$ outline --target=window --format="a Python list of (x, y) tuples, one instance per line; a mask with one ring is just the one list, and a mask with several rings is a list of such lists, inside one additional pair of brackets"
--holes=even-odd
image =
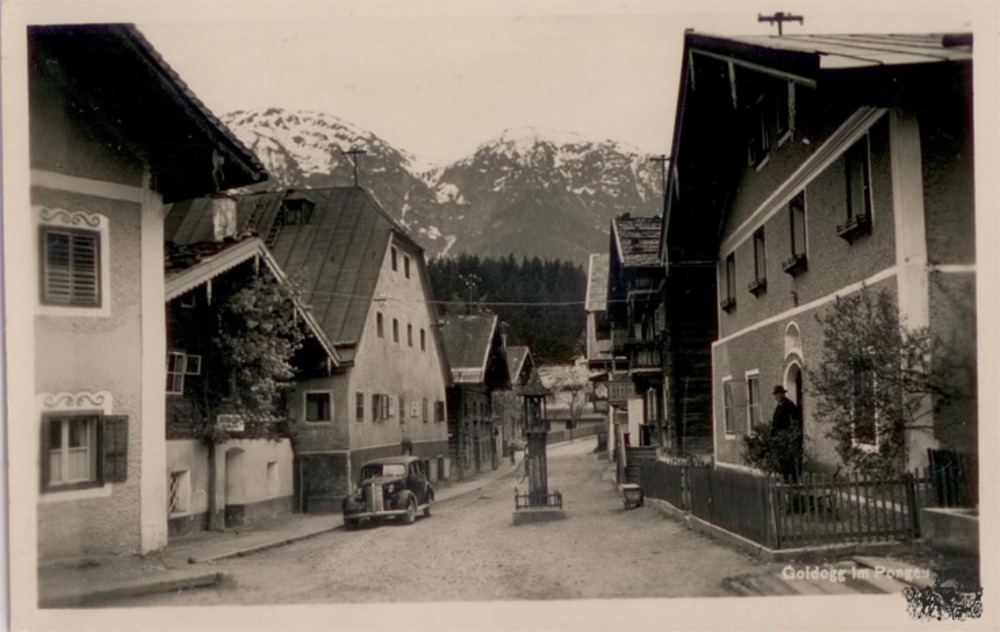
[(764, 228), (760, 227), (753, 235), (754, 256), (754, 266), (755, 278), (749, 285), (750, 292), (757, 295), (766, 291), (767, 284), (766, 275), (766, 249)]
[(190, 499), (190, 479), (189, 470), (182, 471), (172, 472), (169, 474), (168, 503), (168, 514), (171, 516), (189, 513)]
[(870, 233), (872, 214), (870, 161), (869, 141), (867, 133), (845, 153), (846, 195), (846, 223), (837, 227), (838, 235), (847, 240), (852, 242), (858, 235)]
[(426, 349), (426, 338), (425, 331), (422, 327), (420, 330), (420, 347), (421, 351), (425, 351)]
[(166, 394), (183, 394), (184, 381), (184, 377), (186, 370), (186, 355), (182, 352), (169, 352), (167, 359), (167, 379)]
[(315, 204), (309, 200), (304, 198), (286, 199), (282, 212), (282, 223), (285, 225), (304, 225), (310, 223), (312, 214)]
[(404, 255), (404, 270), (405, 278), (410, 279), (410, 260), (409, 256)]
[(332, 417), (332, 405), (330, 393), (326, 392), (316, 392), (314, 393), (306, 393), (306, 416), (305, 420), (309, 422), (320, 422), (331, 421)]
[(746, 374), (746, 388), (748, 429), (751, 430), (756, 426), (761, 424), (761, 407), (759, 383), (759, 373)]
[(723, 387), (723, 403), (724, 425), (725, 435), (735, 435), (736, 431), (736, 415), (737, 411), (736, 390), (735, 385), (731, 378), (728, 377), (723, 379), (722, 385)]
[(373, 394), (372, 397), (373, 421), (379, 422), (390, 418), (393, 414), (391, 406), (391, 398), (385, 394)]
[(776, 137), (781, 140), (792, 128), (791, 113), (794, 102), (794, 92), (795, 86), (794, 82), (779, 81), (775, 90), (775, 121)]
[(399, 395), (399, 420), (400, 424), (405, 424), (406, 411), (405, 402), (405, 395)]
[(365, 414), (365, 398), (364, 393), (359, 391), (360, 392), (356, 392), (356, 420), (363, 423)]
[(393, 341), (397, 343), (399, 342), (399, 326), (398, 319), (393, 319), (392, 327), (393, 331)]
[(390, 419), (396, 416), (395, 404), (396, 404), (395, 398), (388, 395), (383, 395), (383, 400), (386, 406), (386, 419)]
[(770, 138), (769, 127), (771, 123), (768, 113), (768, 107), (769, 100), (766, 95), (761, 95), (750, 109), (749, 116), (748, 162), (751, 167), (757, 168), (762, 166), (770, 150)]
[(413, 347), (413, 329), (411, 324), (407, 324), (407, 343), (409, 347)]
[(41, 302), (46, 305), (85, 307), (101, 307), (102, 302), (101, 273), (101, 232), (50, 226), (41, 226), (42, 257), (41, 262)]
[(852, 427), (852, 441), (855, 446), (865, 448), (876, 449), (879, 444), (879, 416), (876, 401), (878, 394), (878, 386), (876, 372), (870, 368), (864, 368), (855, 371), (852, 382), (852, 399), (851, 403)]
[(376, 319), (377, 333), (378, 337), (383, 338), (384, 336), (384, 318), (382, 312), (376, 312)]
[(421, 415), (423, 423), (428, 423), (429, 419), (429, 406), (427, 398), (423, 398), (422, 402), (422, 406)]
[(435, 402), (435, 423), (443, 423), (445, 420), (445, 403), (439, 400)]
[(393, 271), (398, 271), (398, 263), (397, 259), (398, 257), (397, 250), (394, 246), (391, 249), (391, 266)]
[(37, 237), (38, 257), (36, 277), (37, 296), (36, 313), (44, 315), (106, 318), (111, 316), (112, 301), (110, 287), (110, 223), (108, 217), (99, 213), (89, 213), (61, 208), (35, 205), (32, 210), (38, 229)]
[(721, 305), (722, 309), (728, 312), (733, 310), (736, 305), (736, 278), (735, 253), (731, 253), (726, 257), (725, 268), (725, 291)]
[(56, 418), (49, 419), (47, 443), (49, 474), (49, 486), (54, 486), (98, 481), (97, 462), (97, 431), (99, 419), (97, 415)]
[(804, 192), (800, 192), (789, 202), (789, 213), (791, 257), (783, 263), (784, 270), (790, 274), (795, 275), (807, 268), (806, 243), (806, 213)]
[(127, 473), (128, 416), (103, 415), (99, 413), (78, 413), (45, 415), (42, 420), (42, 491), (59, 491), (96, 486), (110, 482), (125, 482)]

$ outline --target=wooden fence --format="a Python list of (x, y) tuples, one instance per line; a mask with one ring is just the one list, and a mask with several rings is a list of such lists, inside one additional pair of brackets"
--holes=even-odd
[(560, 430), (547, 433), (547, 444), (559, 443), (590, 436), (594, 436), (602, 432), (605, 432), (607, 427), (605, 423), (585, 423), (571, 430)]
[(919, 537), (919, 509), (928, 506), (953, 506), (970, 498), (954, 490), (969, 489), (970, 483), (954, 470), (946, 474), (931, 469), (886, 479), (874, 479), (857, 474), (833, 476), (809, 473), (792, 480), (736, 470), (657, 461), (643, 464), (639, 471), (639, 482), (647, 497), (664, 500), (696, 517), (773, 549), (791, 548), (808, 545), (854, 542), (876, 542)]

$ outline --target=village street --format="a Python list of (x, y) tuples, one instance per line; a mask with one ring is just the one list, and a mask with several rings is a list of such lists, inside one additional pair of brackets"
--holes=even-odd
[(277, 549), (218, 563), (216, 568), (232, 575), (234, 586), (144, 597), (113, 605), (167, 605), (447, 601), (719, 596), (727, 595), (720, 583), (724, 578), (762, 569), (753, 559), (710, 541), (649, 509), (625, 511), (611, 476), (610, 463), (594, 455), (595, 440), (589, 439), (549, 449), (550, 490), (563, 491), (568, 518), (562, 521), (512, 526), (514, 486), (526, 487), (516, 476), (506, 477), (479, 491), (435, 506), (431, 518), (421, 518), (412, 526), (385, 524), (347, 532), (342, 529)]

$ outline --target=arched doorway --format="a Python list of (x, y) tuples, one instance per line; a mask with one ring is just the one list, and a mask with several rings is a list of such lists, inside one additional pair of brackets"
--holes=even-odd
[(799, 470), (802, 466), (802, 459), (804, 452), (804, 443), (805, 431), (804, 424), (806, 403), (804, 399), (803, 384), (803, 374), (800, 363), (797, 359), (793, 358), (791, 362), (787, 365), (783, 385), (787, 392), (786, 396), (795, 403), (799, 410), (799, 418), (797, 430), (799, 437), (799, 444), (798, 448), (799, 460)]
[(245, 491), (244, 450), (240, 448), (232, 448), (225, 453), (224, 488), (225, 500), (224, 511), (226, 528), (236, 527), (244, 525)]

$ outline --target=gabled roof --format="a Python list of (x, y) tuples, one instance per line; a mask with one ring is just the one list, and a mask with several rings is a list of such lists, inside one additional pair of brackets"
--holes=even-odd
[(585, 310), (590, 312), (603, 311), (607, 310), (607, 291), (610, 260), (610, 254), (591, 254), (589, 260)]
[[(661, 258), (677, 265), (713, 265), (718, 256), (718, 235), (727, 201), (746, 161), (741, 117), (727, 116), (740, 99), (740, 76), (773, 76), (815, 89), (815, 97), (829, 108), (840, 107), (848, 111), (829, 114), (845, 118), (855, 109), (866, 107), (920, 107), (924, 101), (953, 99), (967, 80), (971, 89), (972, 38), (970, 34), (888, 35), (850, 35), (716, 36), (687, 31), (685, 38), (670, 154), (673, 158), (667, 184), (668, 194), (663, 222)], [(811, 151), (816, 152), (822, 139), (812, 138)]]
[[(258, 257), (280, 283), (286, 283), (287, 277), (259, 238), (252, 237), (241, 240), (231, 240), (220, 242), (200, 242), (183, 246), (172, 245), (167, 251), (165, 262), (165, 300), (169, 302), (248, 260)], [(341, 363), (341, 358), (323, 330), (299, 299), (293, 298), (297, 313), (304, 321), (312, 334), (323, 347), (335, 366)]]
[(849, 34), (833, 35), (811, 34), (790, 34), (792, 35), (742, 36), (718, 38), (758, 48), (790, 53), (801, 53), (816, 58), (819, 70), (843, 69), (970, 60), (972, 51), (971, 35), (920, 34), (916, 35), (888, 34), (884, 35), (868, 34)]
[[(422, 249), (406, 235), (391, 216), (360, 188), (343, 187), (244, 195), (237, 199), (237, 226), (240, 231), (251, 231), (263, 236), (279, 266), (301, 284), (304, 301), (311, 306), (312, 313), (346, 360), (353, 359), (354, 349), (360, 339), (374, 295), (385, 253), (391, 238), (401, 241), (422, 256)], [(174, 204), (166, 218), (165, 238), (176, 243), (188, 243), (211, 238), (213, 229), (210, 198), (203, 198)], [(282, 225), (279, 213), (286, 198), (307, 199), (314, 205), (309, 223), (297, 225)]]
[(32, 94), (47, 83), (72, 82), (72, 89), (64, 92), (76, 108), (108, 125), (128, 148), (150, 162), (154, 187), (168, 202), (259, 182), (267, 177), (259, 161), (194, 94), (139, 31), (132, 24), (94, 24), (90, 25), (33, 26), (28, 29), (33, 70), (31, 74)]
[(647, 217), (633, 217), (629, 213), (612, 219), (612, 232), (623, 267), (642, 266), (654, 266), (659, 264), (658, 250), (661, 232), (661, 216)]
[(530, 358), (530, 349), (526, 346), (507, 346), (507, 361), (510, 380), (512, 384), (516, 384), (526, 361)]
[(498, 317), (494, 315), (469, 315), (465, 316), (452, 316), (441, 320), (441, 331), (446, 353), (452, 372), (452, 378), (455, 383), (476, 383), (484, 381), (491, 347), (498, 324)]

